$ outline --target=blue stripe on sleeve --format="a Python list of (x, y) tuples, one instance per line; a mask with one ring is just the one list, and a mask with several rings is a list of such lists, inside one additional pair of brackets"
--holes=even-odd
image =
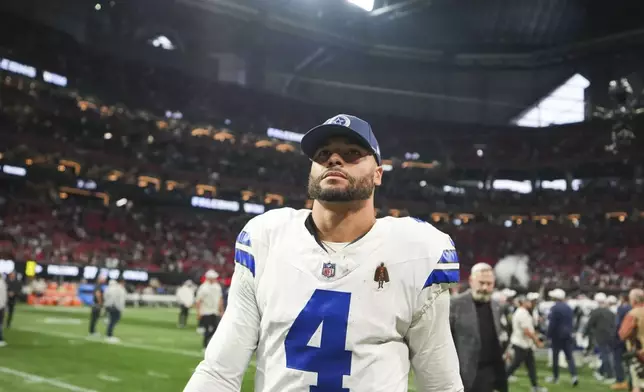
[(243, 250), (235, 249), (235, 253), (234, 258), (236, 262), (248, 268), (251, 272), (254, 277), (255, 275), (255, 260), (253, 256), (249, 253)]
[(250, 234), (244, 231), (241, 231), (238, 236), (236, 241), (242, 245), (251, 246)]
[(449, 283), (458, 283), (460, 279), (460, 275), (459, 270), (433, 270), (430, 274), (423, 288), (436, 284)]
[(444, 250), (438, 262), (438, 263), (443, 264), (447, 264), (458, 263), (459, 261), (458, 255), (456, 251), (457, 250), (452, 249), (450, 250)]

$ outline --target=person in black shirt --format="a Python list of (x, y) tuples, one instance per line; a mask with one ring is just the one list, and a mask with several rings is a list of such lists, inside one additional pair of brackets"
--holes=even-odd
[(480, 262), (473, 267), (469, 278), (470, 290), (452, 297), (450, 305), (450, 324), (452, 333), (459, 359), (461, 377), (465, 388), (465, 392), (508, 392), (508, 387), (503, 358), (503, 351), (498, 337), (502, 331), (500, 323), (501, 313), (500, 305), (491, 298), (495, 283), (494, 271), (490, 265)]
[(7, 284), (8, 297), (7, 304), (7, 320), (6, 327), (8, 330), (11, 326), (12, 321), (16, 303), (22, 291), (22, 286), (21, 282), (17, 279), (15, 271), (8, 275)]
[(102, 285), (103, 283), (100, 279), (96, 284), (93, 294), (93, 304), (91, 310), (90, 324), (89, 328), (89, 332), (91, 336), (96, 336), (96, 324), (100, 317), (103, 305), (103, 298)]

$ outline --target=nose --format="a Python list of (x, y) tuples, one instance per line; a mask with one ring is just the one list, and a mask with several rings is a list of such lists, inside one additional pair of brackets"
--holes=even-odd
[(329, 168), (337, 166), (343, 166), (344, 162), (341, 155), (339, 153), (335, 152), (329, 156), (329, 157), (325, 165)]

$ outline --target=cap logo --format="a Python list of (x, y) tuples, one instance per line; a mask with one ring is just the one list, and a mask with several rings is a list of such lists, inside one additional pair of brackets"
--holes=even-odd
[(338, 115), (326, 121), (325, 124), (331, 124), (343, 126), (348, 127), (350, 126), (351, 122), (349, 118), (343, 115)]

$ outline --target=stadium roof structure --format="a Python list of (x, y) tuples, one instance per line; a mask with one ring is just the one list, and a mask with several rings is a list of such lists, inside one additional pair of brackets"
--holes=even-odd
[(344, 107), (357, 113), (378, 112), (440, 121), (488, 124), (508, 124), (573, 76), (579, 74), (594, 83), (592, 74), (610, 73), (615, 63), (624, 64), (642, 56), (644, 43), (644, 24), (638, 17), (644, 13), (644, 3), (637, 0), (619, 0), (611, 3), (578, 0), (374, 0), (371, 12), (356, 6), (369, 0), (96, 0), (89, 3), (83, 0), (25, 0), (1, 6), (59, 27), (90, 43), (88, 37), (97, 32), (133, 42), (139, 39), (157, 43), (156, 47), (173, 47), (173, 56), (187, 56), (193, 63), (205, 58), (221, 62), (221, 67), (244, 68), (242, 83), (308, 101)]

